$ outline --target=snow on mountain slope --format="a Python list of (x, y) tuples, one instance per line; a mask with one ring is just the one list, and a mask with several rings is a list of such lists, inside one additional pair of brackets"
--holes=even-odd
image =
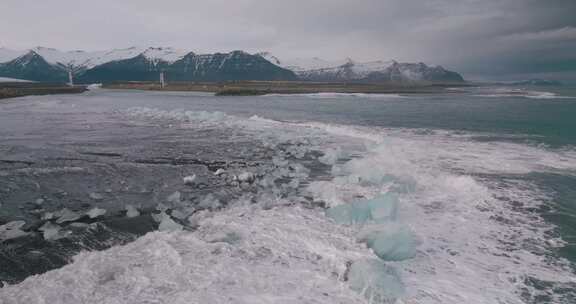
[(190, 53), (190, 52), (183, 50), (171, 48), (164, 48), (156, 47), (158, 48), (151, 47), (147, 49), (142, 53), (146, 58), (152, 61), (156, 62), (161, 61), (172, 63), (183, 58), (186, 55)]
[(8, 62), (17, 58), (25, 54), (28, 51), (18, 51), (5, 48), (1, 47), (0, 50), (0, 63)]
[(319, 58), (301, 59), (280, 59), (272, 54), (268, 53), (260, 53), (258, 54), (272, 63), (292, 71), (296, 73), (301, 80), (322, 81), (389, 81), (412, 82), (428, 81), (453, 82), (462, 82), (463, 78), (457, 73), (446, 70), (440, 66), (429, 66), (423, 63), (399, 63), (393, 60), (385, 61), (357, 62), (349, 58), (344, 60), (332, 61), (323, 60)]
[(350, 59), (339, 60), (331, 61), (325, 60), (317, 57), (311, 58), (306, 58), (280, 59), (272, 54), (267, 52), (263, 52), (258, 54), (262, 57), (275, 64), (284, 68), (297, 72), (314, 70), (332, 68), (341, 66), (351, 61)]
[(330, 61), (321, 59), (317, 57), (311, 58), (280, 59), (272, 54), (267, 52), (259, 53), (259, 55), (271, 62), (284, 68), (294, 71), (300, 76), (306, 78), (324, 75), (329, 75), (333, 78), (352, 79), (359, 79), (367, 77), (370, 73), (381, 72), (387, 69), (395, 63), (395, 61), (378, 61), (359, 63), (349, 58), (341, 60)]
[(361, 78), (367, 77), (371, 73), (377, 72), (381, 72), (389, 68), (398, 62), (395, 61), (371, 61), (373, 62), (359, 63), (355, 62), (351, 62), (352, 65), (351, 68), (355, 75), (357, 75)]
[(94, 56), (94, 53), (87, 52), (81, 51), (74, 51), (66, 52), (51, 48), (41, 47), (37, 47), (30, 50), (35, 52), (46, 60), (50, 64), (56, 65), (71, 66), (69, 65), (77, 67), (81, 66), (91, 59), (90, 58)]
[(180, 59), (186, 55), (186, 51), (169, 48), (161, 48), (151, 47), (147, 48), (139, 47), (134, 47), (123, 49), (117, 49), (105, 51), (95, 51), (91, 52), (81, 51), (61, 51), (56, 49), (43, 47), (37, 47), (30, 50), (19, 51), (2, 48), (0, 48), (0, 63), (4, 62), (8, 62), (17, 58), (31, 51), (33, 51), (39, 55), (52, 65), (71, 66), (78, 69), (89, 69), (108, 62), (133, 58), (142, 54), (152, 62), (156, 63), (160, 61), (173, 62)]

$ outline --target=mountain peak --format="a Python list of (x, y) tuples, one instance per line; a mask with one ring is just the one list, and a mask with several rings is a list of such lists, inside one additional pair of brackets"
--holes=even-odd
[(357, 62), (351, 58), (347, 58), (337, 61), (328, 61), (315, 57), (308, 59), (281, 60), (269, 53), (260, 53), (263, 57), (272, 63), (293, 71), (303, 80), (322, 81), (361, 81), (380, 82), (384, 81), (405, 82), (427, 81), (434, 82), (462, 82), (463, 78), (457, 73), (445, 70), (440, 67), (430, 67), (422, 62), (416, 63), (400, 63), (394, 60), (384, 61)]

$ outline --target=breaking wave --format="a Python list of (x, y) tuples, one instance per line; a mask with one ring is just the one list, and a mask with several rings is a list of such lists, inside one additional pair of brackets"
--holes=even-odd
[(311, 93), (307, 94), (273, 94), (263, 95), (266, 97), (303, 97), (319, 99), (328, 99), (345, 98), (354, 97), (368, 99), (377, 99), (404, 98), (406, 97), (399, 94), (381, 94), (359, 93)]
[[(132, 243), (100, 252), (84, 252), (69, 265), (0, 290), (2, 303), (314, 303), (414, 303), (423, 304), (492, 303), (521, 304), (545, 294), (556, 303), (563, 303), (563, 295), (552, 292), (556, 286), (572, 286), (576, 283), (567, 261), (548, 259), (554, 245), (561, 245), (563, 241), (554, 237), (554, 228), (531, 210), (549, 199), (546, 193), (524, 179), (503, 178), (508, 175), (561, 171), (576, 173), (576, 153), (509, 143), (474, 142), (471, 136), (440, 131), (423, 134), (413, 130), (375, 128), (317, 123), (282, 122), (259, 117), (243, 118), (218, 112), (168, 111), (146, 108), (134, 108), (121, 113), (134, 121), (142, 120), (188, 128), (193, 132), (199, 128), (229, 128), (258, 140), (262, 145), (275, 149), (273, 169), (253, 172), (259, 190), (234, 201), (225, 209), (212, 208), (187, 214), (182, 220), (188, 224), (175, 224), (167, 215), (163, 231), (150, 233)], [(533, 285), (534, 279), (547, 283), (548, 289)], [(184, 214), (191, 206), (174, 206)], [(312, 174), (323, 167), (326, 174)]]
[(568, 99), (574, 97), (567, 96), (563, 96), (552, 92), (540, 91), (527, 90), (523, 89), (499, 88), (483, 88), (474, 93), (474, 96), (481, 97), (493, 98), (512, 97), (524, 98), (535, 99)]

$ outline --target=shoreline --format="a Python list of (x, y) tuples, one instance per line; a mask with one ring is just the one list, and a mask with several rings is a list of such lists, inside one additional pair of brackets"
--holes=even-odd
[(365, 94), (423, 94), (446, 93), (455, 93), (446, 89), (448, 88), (459, 87), (468, 87), (472, 85), (466, 83), (442, 84), (390, 84), (344, 83), (291, 82), (277, 81), (241, 81), (237, 82), (211, 83), (175, 82), (166, 84), (163, 88), (159, 83), (153, 82), (121, 82), (105, 84), (101, 87), (108, 89), (121, 89), (138, 90), (161, 91), (185, 91), (214, 93), (218, 96), (258, 96), (272, 94), (305, 94), (326, 93)]
[(4, 83), (0, 83), (0, 100), (20, 97), (45, 95), (66, 94), (78, 94), (87, 91), (87, 86), (69, 86), (64, 84), (54, 83), (42, 83), (6, 82)]

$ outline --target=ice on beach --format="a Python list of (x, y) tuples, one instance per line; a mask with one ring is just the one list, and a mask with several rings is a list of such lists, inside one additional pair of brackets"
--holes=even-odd
[(347, 225), (358, 224), (364, 224), (370, 222), (384, 222), (393, 220), (397, 217), (398, 201), (398, 197), (392, 193), (385, 193), (373, 199), (354, 202), (348, 204), (344, 204), (330, 208), (326, 212), (327, 216), (331, 218), (338, 223)]
[(54, 218), (57, 218), (56, 223), (61, 224), (63, 223), (75, 221), (83, 217), (84, 215), (66, 208), (63, 209), (55, 213), (54, 214)]
[(89, 196), (92, 200), (99, 201), (103, 200), (104, 199), (103, 195), (99, 193), (93, 192), (94, 193), (90, 193)]
[(86, 215), (87, 215), (92, 219), (102, 216), (106, 214), (107, 210), (95, 207), (87, 212)]
[(207, 209), (214, 210), (220, 208), (222, 205), (219, 199), (217, 199), (214, 195), (210, 194), (209, 194), (201, 200), (198, 204), (198, 207), (202, 209)]
[(161, 213), (161, 214), (155, 217), (158, 222), (159, 220), (159, 225), (158, 230), (161, 231), (173, 231), (182, 230), (183, 226), (175, 222), (169, 215), (165, 213)]
[(136, 217), (140, 215), (140, 213), (138, 210), (138, 209), (131, 205), (126, 205), (125, 208), (126, 212), (126, 216), (129, 218), (131, 218)]
[(177, 204), (181, 202), (181, 193), (178, 191), (177, 191), (173, 193), (166, 198), (166, 201), (175, 204)]
[(70, 231), (63, 231), (60, 226), (57, 225), (50, 222), (46, 222), (43, 226), (41, 226), (38, 230), (42, 232), (43, 237), (45, 240), (52, 241), (60, 239), (65, 237), (70, 234)]
[(21, 237), (30, 234), (20, 229), (26, 224), (24, 221), (13, 221), (1, 226), (0, 227), (0, 241), (3, 241)]
[(55, 214), (52, 212), (47, 212), (42, 215), (41, 220), (51, 220), (55, 218)]
[(189, 175), (191, 176), (187, 176), (183, 178), (183, 181), (185, 185), (193, 185), (195, 183), (197, 176), (195, 175)]
[(378, 304), (394, 303), (397, 298), (401, 297), (404, 293), (405, 288), (400, 279), (395, 269), (381, 261), (376, 259), (364, 259), (353, 262), (348, 273), (348, 283), (352, 289), (362, 294), (367, 299), (369, 303)]
[(244, 172), (240, 174), (239, 173), (238, 177), (237, 177), (240, 182), (246, 182), (250, 183), (254, 181), (255, 177), (253, 173), (251, 172)]
[(207, 236), (203, 239), (209, 243), (226, 243), (232, 245), (238, 242), (242, 239), (240, 235), (238, 233), (234, 232), (218, 232)]
[(319, 161), (324, 164), (329, 165), (334, 165), (337, 161), (342, 155), (342, 149), (338, 147), (339, 148), (329, 149), (323, 153), (325, 154), (317, 159), (319, 160)]
[(363, 232), (359, 236), (359, 241), (366, 243), (367, 246), (372, 249), (379, 258), (385, 261), (400, 261), (413, 258), (416, 254), (417, 242), (416, 238), (410, 229), (405, 226), (397, 224), (389, 224), (385, 225), (377, 225)]

